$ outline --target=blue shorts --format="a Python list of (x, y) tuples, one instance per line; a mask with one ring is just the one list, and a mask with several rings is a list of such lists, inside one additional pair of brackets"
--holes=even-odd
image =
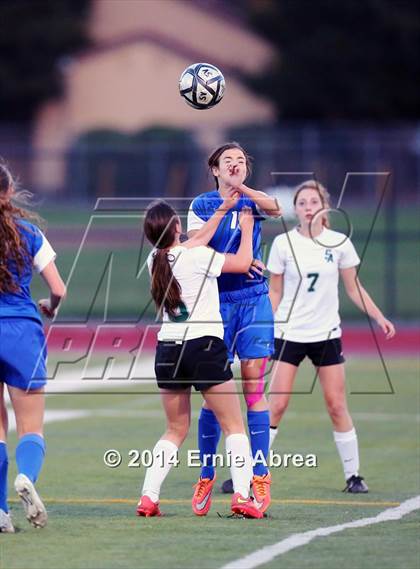
[(41, 323), (29, 318), (0, 318), (0, 381), (17, 388), (27, 391), (42, 388), (46, 383), (47, 372), (46, 367), (47, 352), (44, 332)]
[(240, 360), (255, 359), (263, 358), (271, 355), (274, 350), (274, 326), (272, 306), (268, 294), (266, 293), (233, 302), (222, 302), (220, 305), (220, 310), (224, 325), (224, 340), (228, 350), (229, 359), (232, 363), (236, 352)]

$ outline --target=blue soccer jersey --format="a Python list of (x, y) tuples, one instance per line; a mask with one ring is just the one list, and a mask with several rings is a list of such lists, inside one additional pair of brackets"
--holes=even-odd
[(19, 273), (15, 261), (7, 261), (7, 267), (13, 277), (14, 281), (19, 289), (15, 292), (0, 293), (0, 318), (29, 318), (41, 321), (37, 308), (31, 297), (30, 290), (30, 286), (34, 269), (40, 273), (51, 261), (55, 259), (56, 255), (50, 244), (39, 228), (25, 220), (20, 219), (15, 222), (25, 247), (22, 251), (25, 262), (24, 270)]
[[(241, 196), (235, 206), (228, 211), (220, 223), (218, 229), (208, 245), (219, 252), (235, 254), (239, 249), (241, 238), (241, 233), (239, 225), (239, 215), (243, 207), (251, 207), (255, 219), (253, 231), (253, 258), (261, 260), (262, 256), (261, 249), (261, 222), (264, 218), (254, 202), (246, 196)], [(219, 294), (221, 302), (241, 300), (268, 292), (267, 279), (254, 273), (254, 279), (245, 274), (231, 273), (222, 273), (218, 279)], [(188, 215), (188, 231), (200, 229), (212, 216), (221, 204), (223, 200), (219, 192), (215, 191), (204, 193), (196, 197), (191, 204)]]
[[(232, 362), (236, 353), (241, 360), (263, 358), (272, 354), (274, 338), (273, 331), (273, 316), (271, 304), (268, 295), (268, 288), (267, 279), (254, 273), (254, 278), (238, 273), (222, 273), (218, 278), (218, 283), (221, 313), (224, 325), (224, 340), (228, 349), (229, 358)], [(241, 196), (237, 203), (226, 213), (209, 245), (218, 252), (235, 254), (240, 246), (241, 234), (239, 224), (239, 215), (243, 207), (251, 207), (255, 219), (253, 231), (253, 257), (261, 260), (262, 256), (261, 247), (261, 221), (265, 218), (252, 200), (245, 196)], [(204, 224), (215, 212), (223, 201), (219, 191), (214, 191), (202, 194), (193, 200), (188, 213), (188, 231), (200, 229)]]

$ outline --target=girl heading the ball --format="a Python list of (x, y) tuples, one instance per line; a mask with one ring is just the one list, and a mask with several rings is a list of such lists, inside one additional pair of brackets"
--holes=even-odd
[[(151, 293), (163, 321), (158, 337), (155, 361), (155, 372), (167, 421), (166, 431), (153, 449), (153, 462), (146, 472), (142, 493), (137, 508), (137, 516), (160, 516), (159, 499), (161, 486), (175, 460), (179, 448), (188, 434), (191, 412), (191, 388), (201, 392), (208, 406), (215, 414), (226, 437), (226, 451), (232, 456), (231, 471), (235, 491), (231, 505), (232, 511), (252, 518), (261, 518), (262, 514), (255, 506), (249, 495), (252, 467), (249, 442), (244, 430), (240, 407), (223, 337), (223, 323), (220, 315), (217, 279), (222, 272), (239, 273), (247, 270), (252, 260), (252, 234), (254, 222), (251, 210), (245, 208), (240, 212), (241, 242), (236, 255), (222, 254), (206, 246), (226, 214), (237, 203), (238, 197), (233, 191), (222, 201), (214, 214), (193, 238), (181, 243), (181, 221), (175, 210), (164, 201), (154, 202), (147, 210), (144, 223), (144, 233), (154, 248), (147, 260), (151, 277)], [(207, 513), (211, 504), (211, 498), (201, 504), (202, 516)]]
[[(266, 363), (273, 350), (273, 315), (268, 293), (268, 283), (263, 274), (261, 243), (262, 221), (268, 217), (277, 217), (281, 215), (281, 208), (275, 199), (246, 185), (245, 181), (251, 172), (251, 161), (245, 150), (236, 142), (231, 142), (218, 147), (208, 159), (209, 170), (214, 179), (216, 188), (212, 191), (201, 194), (195, 198), (191, 204), (188, 216), (188, 235), (192, 237), (206, 222), (233, 187), (241, 197), (220, 225), (209, 243), (219, 253), (235, 253), (238, 249), (241, 237), (238, 215), (243, 206), (251, 207), (255, 220), (252, 239), (253, 257), (251, 272), (235, 273), (223, 273), (218, 280), (221, 313), (224, 326), (224, 338), (231, 362), (236, 354), (240, 360), (243, 391), (247, 408), (247, 418), (253, 457), (263, 456), (267, 459), (269, 447), (269, 416), (268, 405), (264, 392), (264, 379)], [(221, 431), (214, 413), (205, 404), (200, 413), (198, 445), (202, 456), (215, 454)], [(265, 463), (256, 460), (252, 485), (253, 494), (262, 513), (269, 507), (271, 476)], [(198, 515), (202, 515), (197, 506), (211, 494), (215, 483), (215, 470), (213, 466), (204, 464), (192, 501), (193, 511)], [(228, 494), (232, 491), (232, 480), (226, 480), (221, 489)]]

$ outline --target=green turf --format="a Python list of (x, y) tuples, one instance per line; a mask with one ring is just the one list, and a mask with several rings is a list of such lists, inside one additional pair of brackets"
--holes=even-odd
[[(294, 395), (275, 445), (277, 452), (315, 453), (318, 458), (318, 468), (273, 468), (273, 503), (267, 519), (257, 521), (219, 518), (217, 514), (228, 515), (229, 505), (219, 493), (209, 515), (204, 519), (193, 517), (189, 502), (198, 470), (185, 467), (187, 448), (196, 448), (197, 413), (201, 397), (194, 395), (191, 433), (181, 453), (181, 466), (171, 472), (163, 488), (162, 499), (179, 499), (177, 504), (162, 503), (165, 518), (145, 520), (134, 517), (135, 505), (144, 475), (144, 468), (128, 468), (128, 450), (152, 448), (164, 427), (159, 398), (153, 385), (143, 394), (133, 393), (54, 395), (48, 396), (47, 409), (81, 409), (90, 413), (87, 417), (46, 425), (48, 452), (38, 489), (47, 502), (50, 518), (45, 530), (33, 530), (25, 520), (19, 504), (11, 503), (18, 534), (2, 535), (0, 542), (0, 568), (144, 568), (218, 567), (266, 545), (275, 543), (291, 534), (375, 515), (385, 509), (386, 505), (368, 505), (374, 502), (398, 502), (419, 494), (419, 399), (418, 366), (414, 361), (394, 359), (387, 363), (395, 394), (349, 395), (349, 403), (359, 435), (362, 471), (370, 487), (370, 494), (363, 496), (342, 495), (343, 482), (341, 469), (332, 438), (331, 428), (317, 384), (312, 393)], [(420, 552), (417, 539), (419, 516), (412, 514), (402, 520), (344, 532), (318, 540), (276, 559), (267, 566), (358, 569), (385, 567), (417, 568)], [(360, 384), (384, 386), (383, 372), (376, 359), (351, 359), (347, 364), (349, 391), (358, 390)], [(123, 454), (123, 464), (117, 469), (106, 468), (102, 461), (104, 450), (116, 448)], [(297, 391), (310, 391), (314, 372), (306, 365), (298, 378)], [(338, 504), (278, 503), (282, 500), (318, 500), (343, 502)], [(10, 485), (15, 473), (13, 458), (16, 435), (10, 437)], [(129, 503), (113, 504), (106, 501), (115, 498), (127, 499)], [(220, 468), (218, 475), (221, 482), (228, 473)], [(103, 504), (88, 500), (104, 500)]]
[[(94, 212), (93, 205), (85, 204), (77, 207), (67, 206), (44, 207), (39, 210), (40, 215), (46, 221), (49, 228), (57, 227), (76, 226), (85, 227)], [(368, 204), (365, 204), (361, 207), (355, 202), (348, 204), (343, 202), (342, 207), (347, 213), (356, 232), (370, 230), (375, 215), (378, 204), (376, 201)], [(418, 216), (415, 207), (399, 206), (396, 211), (396, 227), (397, 231), (413, 231), (418, 230)], [(378, 213), (375, 224), (375, 230), (377, 231), (385, 229), (387, 225), (387, 215), (383, 204)], [(343, 218), (338, 214), (333, 213), (331, 216), (331, 222), (344, 226)]]
[[(121, 319), (128, 321), (153, 318), (154, 311), (149, 292), (149, 278), (144, 264), (150, 248), (145, 242), (142, 246), (139, 216), (123, 217), (96, 216), (80, 254), (75, 258), (84, 232), (84, 224), (89, 220), (88, 212), (67, 212), (65, 216), (56, 211), (46, 213), (46, 218), (51, 218), (50, 226), (55, 229), (70, 226), (74, 231), (74, 240), (56, 247), (58, 251), (57, 265), (66, 281), (72, 272), (66, 303), (62, 307), (59, 319), (86, 319), (88, 315), (98, 319), (104, 317), (105, 311), (109, 319)], [(420, 318), (420, 297), (413, 283), (417, 283), (420, 275), (420, 266), (418, 254), (419, 241), (397, 233), (395, 266), (389, 275), (388, 249), (390, 245), (380, 237), (386, 227), (385, 215), (380, 214), (365, 252), (359, 275), (362, 282), (378, 304), (386, 312), (393, 310), (398, 319), (413, 320)], [(353, 240), (360, 256), (365, 249), (368, 231), (374, 215), (373, 206), (371, 210), (359, 209), (350, 210), (354, 227)], [(281, 222), (271, 220), (264, 225), (263, 233), (264, 251), (267, 259), (272, 240), (280, 230)], [(410, 231), (413, 238), (417, 226), (414, 214), (408, 210), (398, 211), (398, 230)], [(342, 293), (341, 298), (341, 313), (343, 318), (355, 320), (363, 318), (358, 310)], [(34, 280), (32, 290), (35, 299), (45, 296), (45, 288), (39, 278)], [(395, 291), (394, 303), (389, 295), (388, 287), (393, 277), (395, 282), (391, 288)], [(126, 231), (124, 239), (118, 239), (118, 233), (121, 229)], [(340, 225), (336, 229), (343, 229)]]

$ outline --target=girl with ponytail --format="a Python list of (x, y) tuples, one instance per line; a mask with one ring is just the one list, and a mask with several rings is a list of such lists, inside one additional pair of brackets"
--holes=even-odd
[[(246, 273), (252, 262), (252, 237), (254, 220), (250, 208), (244, 208), (240, 214), (241, 242), (236, 254), (221, 254), (206, 246), (224, 218), (226, 212), (236, 204), (239, 194), (233, 189), (222, 202), (214, 214), (194, 237), (181, 243), (182, 228), (180, 218), (170, 205), (162, 201), (152, 203), (145, 214), (144, 233), (154, 248), (148, 259), (152, 296), (163, 322), (159, 332), (155, 363), (155, 372), (167, 421), (166, 431), (153, 449), (153, 463), (147, 470), (137, 510), (137, 516), (160, 516), (159, 497), (161, 486), (176, 458), (178, 450), (188, 433), (191, 413), (190, 399), (192, 387), (201, 392), (206, 402), (216, 415), (226, 436), (226, 451), (233, 459), (230, 464), (235, 491), (231, 506), (232, 511), (253, 518), (261, 518), (262, 514), (255, 506), (249, 495), (252, 467), (249, 442), (244, 429), (239, 402), (223, 338), (223, 322), (220, 314), (217, 278), (222, 272)], [(212, 500), (204, 499), (200, 505), (202, 516), (208, 512)]]

